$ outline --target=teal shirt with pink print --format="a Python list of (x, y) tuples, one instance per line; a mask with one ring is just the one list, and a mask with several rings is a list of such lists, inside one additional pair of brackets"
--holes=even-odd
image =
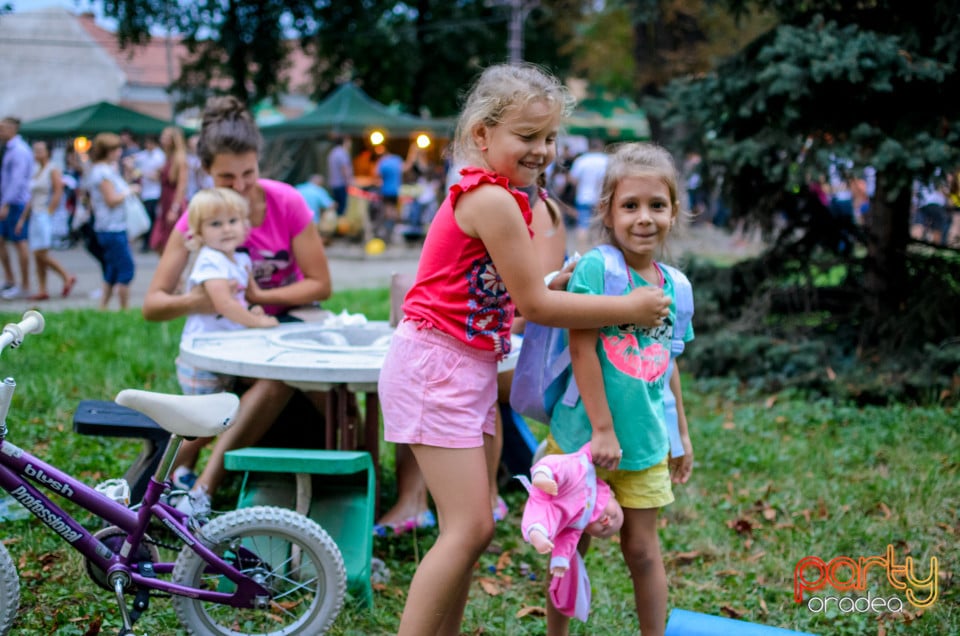
[[(241, 249), (245, 250), (251, 259), (253, 276), (260, 288), (269, 289), (285, 286), (303, 279), (303, 275), (295, 260), (292, 244), (294, 238), (313, 222), (313, 214), (303, 198), (295, 188), (285, 183), (261, 178), (257, 184), (263, 189), (265, 200), (265, 212), (262, 224), (252, 228)], [(189, 238), (188, 214), (184, 213), (174, 227), (185, 237)], [(288, 307), (268, 305), (263, 307), (267, 314), (276, 315), (282, 313)]]
[[(663, 410), (663, 392), (670, 355), (672, 331), (676, 320), (677, 307), (675, 300), (671, 304), (669, 316), (661, 327), (649, 328), (629, 324), (600, 328), (596, 349), (600, 362), (607, 401), (612, 415), (615, 433), (624, 453), (618, 469), (632, 471), (643, 470), (661, 462), (670, 450)], [(564, 453), (573, 453), (591, 440), (592, 429), (581, 398), (571, 407), (558, 402), (552, 415), (551, 433)], [(567, 290), (576, 293), (600, 295), (604, 294), (604, 257), (595, 248), (583, 256), (577, 264)], [(633, 288), (650, 284), (628, 267), (631, 282), (624, 294)], [(673, 282), (666, 272), (662, 272), (664, 294), (674, 298)], [(689, 326), (683, 340), (693, 340), (693, 328)]]

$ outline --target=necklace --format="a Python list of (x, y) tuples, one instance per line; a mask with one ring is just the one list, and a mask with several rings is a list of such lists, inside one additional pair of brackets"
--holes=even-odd
[(650, 281), (645, 275), (638, 270), (633, 270), (640, 278), (646, 282), (651, 285), (655, 285), (661, 288), (663, 288), (665, 284), (665, 279), (662, 271), (660, 267), (656, 262), (657, 261), (652, 261), (652, 264), (657, 276), (657, 280), (655, 283)]

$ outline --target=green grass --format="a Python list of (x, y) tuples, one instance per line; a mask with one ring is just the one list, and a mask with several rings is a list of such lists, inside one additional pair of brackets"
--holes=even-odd
[[(893, 634), (943, 635), (960, 633), (960, 593), (955, 572), (960, 572), (960, 434), (956, 410), (899, 407), (859, 409), (786, 395), (747, 399), (729, 384), (685, 378), (687, 406), (697, 461), (692, 482), (675, 490), (677, 501), (662, 512), (660, 533), (670, 586), (670, 606), (825, 635)], [(4, 376), (14, 376), (19, 384), (8, 421), (10, 440), (91, 483), (120, 475), (140, 450), (136, 442), (74, 435), (71, 422), (74, 407), (80, 399), (110, 399), (125, 386), (177, 392), (173, 365), (181, 323), (145, 324), (138, 312), (108, 313), (81, 311), (48, 314), (47, 331), (0, 358)], [(110, 595), (87, 580), (82, 561), (38, 521), (3, 521), (1, 533), (20, 571), (23, 601), (15, 634), (94, 634), (101, 620), (104, 634), (116, 632), (119, 613)], [(924, 611), (898, 615), (814, 613), (792, 601), (794, 565), (803, 557), (869, 556), (882, 554), (892, 544), (899, 563), (907, 554), (915, 559), (918, 576), (927, 575), (931, 556), (939, 559), (939, 601)], [(479, 561), (464, 624), (466, 634), (544, 635), (544, 558), (522, 542), (519, 532), (523, 493), (513, 488), (505, 493), (512, 514), (498, 526), (492, 547)], [(377, 588), (373, 610), (347, 606), (335, 624), (332, 635), (394, 634), (415, 564), (436, 538), (435, 530), (418, 534), (375, 541), (374, 552), (390, 569), (390, 581)], [(590, 624), (572, 623), (572, 634), (636, 634), (630, 581), (615, 541), (595, 542), (587, 561), (595, 593)], [(340, 292), (326, 307), (386, 318), (386, 290)], [(169, 602), (159, 597), (137, 624), (138, 634), (181, 634)], [(875, 571), (868, 578), (870, 597), (904, 596)], [(384, 448), (383, 500), (393, 499), (392, 449)], [(216, 507), (230, 507), (226, 493), (215, 502)]]

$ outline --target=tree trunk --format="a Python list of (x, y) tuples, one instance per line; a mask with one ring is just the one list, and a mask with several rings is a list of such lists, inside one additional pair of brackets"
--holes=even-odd
[(906, 254), (909, 237), (909, 225), (911, 194), (908, 188), (901, 188), (898, 194), (891, 197), (885, 187), (883, 175), (878, 174), (869, 215), (870, 219), (867, 236), (867, 252), (864, 279), (866, 317), (861, 344), (872, 345), (878, 344), (883, 323), (902, 311), (909, 285)]

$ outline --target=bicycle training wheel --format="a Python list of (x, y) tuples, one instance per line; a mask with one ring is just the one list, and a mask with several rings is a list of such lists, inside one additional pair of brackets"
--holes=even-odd
[[(278, 636), (288, 634), (323, 634), (329, 629), (342, 607), (346, 588), (346, 573), (341, 553), (332, 538), (315, 522), (288, 509), (259, 506), (229, 512), (214, 519), (198, 531), (199, 537), (223, 559), (270, 591), (269, 601), (264, 609), (233, 607), (176, 595), (171, 598), (178, 617), (188, 634), (217, 635), (256, 634), (266, 636)], [(201, 589), (232, 592), (236, 586), (226, 577), (210, 571), (207, 565), (188, 545), (182, 549), (175, 564), (173, 579), (176, 583)]]
[(4, 545), (0, 541), (0, 635), (6, 635), (12, 627), (18, 611), (20, 595), (20, 585), (17, 571), (13, 559)]

